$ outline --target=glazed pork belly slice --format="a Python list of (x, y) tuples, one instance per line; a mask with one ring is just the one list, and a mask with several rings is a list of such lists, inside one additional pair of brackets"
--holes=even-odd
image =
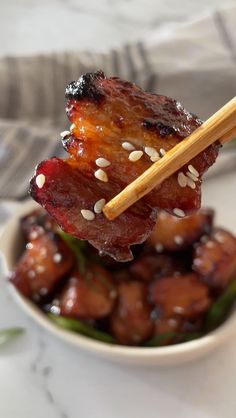
[(185, 216), (199, 209), (201, 200), (201, 176), (214, 162), (218, 154), (219, 144), (213, 144), (195, 158), (190, 163), (153, 190), (114, 221), (107, 221), (102, 212), (103, 205), (122, 190), (169, 150), (201, 125), (201, 121), (195, 116), (186, 111), (180, 103), (168, 97), (145, 92), (135, 85), (115, 77), (108, 78), (101, 72), (85, 74), (77, 81), (69, 84), (66, 89), (67, 113), (72, 124), (71, 131), (62, 133), (63, 146), (70, 155), (65, 161), (54, 158), (40, 163), (31, 181), (31, 195), (38, 202), (52, 215), (64, 231), (81, 239), (85, 239), (102, 252), (111, 256), (119, 261), (127, 261), (133, 259), (129, 246), (143, 242), (147, 238), (155, 224), (158, 209), (163, 209), (177, 216)]

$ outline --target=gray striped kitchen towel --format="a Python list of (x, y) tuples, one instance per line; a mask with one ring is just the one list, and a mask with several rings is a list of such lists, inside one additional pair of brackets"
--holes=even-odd
[[(62, 151), (59, 139), (59, 133), (68, 127), (64, 109), (64, 88), (72, 80), (76, 80), (82, 73), (101, 69), (108, 75), (116, 75), (136, 83), (147, 90), (171, 96), (181, 101), (187, 109), (205, 119), (236, 94), (236, 6), (214, 11), (185, 24), (168, 25), (149, 34), (148, 38), (135, 44), (124, 46), (118, 50), (112, 50), (106, 53), (92, 54), (88, 52), (65, 52), (23, 57), (5, 57), (0, 59), (0, 219), (0, 223), (7, 219), (8, 207), (15, 208), (14, 203), (8, 204), (9, 200), (23, 199), (27, 194), (28, 182), (36, 164), (43, 159), (53, 155), (60, 155)], [(236, 154), (232, 151), (224, 154), (212, 172), (219, 172), (226, 167), (232, 170), (236, 165)]]

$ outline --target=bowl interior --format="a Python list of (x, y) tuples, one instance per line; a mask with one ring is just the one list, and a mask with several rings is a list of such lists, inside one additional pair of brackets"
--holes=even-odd
[[(176, 345), (171, 346), (151, 348), (133, 347), (128, 347), (103, 343), (75, 333), (59, 328), (54, 324), (30, 301), (19, 294), (12, 285), (9, 285), (9, 289), (16, 301), (25, 312), (48, 331), (68, 343), (111, 360), (142, 365), (164, 365), (179, 364), (189, 361), (202, 355), (208, 352), (231, 336), (236, 330), (236, 315), (234, 312), (227, 321), (215, 331), (208, 335), (196, 340)], [(21, 208), (15, 216), (7, 223), (1, 236), (0, 245), (0, 253), (3, 257), (4, 273), (5, 275), (13, 268), (19, 257), (23, 248), (23, 238), (20, 232), (19, 222), (19, 218), (39, 206), (35, 202), (31, 201), (24, 202)]]

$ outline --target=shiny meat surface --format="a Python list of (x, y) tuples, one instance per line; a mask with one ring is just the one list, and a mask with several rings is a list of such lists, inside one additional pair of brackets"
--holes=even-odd
[(153, 329), (153, 325), (150, 314), (151, 313), (151, 309), (147, 302), (147, 291), (146, 287), (143, 283), (136, 281), (132, 281), (128, 282), (125, 282), (118, 285), (118, 299), (117, 306), (111, 317), (111, 328), (114, 335), (121, 344), (137, 345), (149, 338)]
[[(121, 80), (116, 77), (106, 78), (102, 72), (85, 74), (77, 81), (69, 84), (66, 89), (67, 105), (67, 114), (72, 124), (71, 133), (63, 134), (63, 144), (70, 157), (64, 161), (54, 158), (40, 163), (31, 182), (31, 194), (55, 219), (65, 231), (79, 238), (86, 239), (98, 249), (120, 261), (127, 261), (131, 259), (130, 245), (143, 242), (150, 233), (155, 221), (157, 208), (162, 208), (172, 213), (175, 208), (182, 209), (186, 215), (200, 208), (201, 195), (200, 188), (202, 175), (214, 162), (217, 156), (219, 145), (215, 143), (190, 162), (198, 173), (197, 179), (184, 188), (179, 185), (178, 174), (173, 175), (114, 221), (108, 221), (102, 213), (94, 213), (94, 205), (101, 199), (108, 201), (143, 172), (158, 158), (201, 125), (201, 121), (184, 109), (180, 103), (168, 97), (145, 92), (135, 85)], [(80, 210), (92, 211), (84, 217)], [(188, 167), (184, 167), (180, 170), (187, 174)], [(131, 155), (133, 151), (140, 151), (139, 155)]]
[(78, 271), (74, 272), (72, 277), (68, 281), (59, 298), (59, 304), (60, 314), (64, 316), (82, 319), (96, 319), (101, 318), (110, 314), (114, 306), (115, 300), (117, 295), (116, 290), (111, 277), (107, 270), (98, 265), (93, 265), (83, 275)]
[(185, 248), (201, 238), (202, 235), (211, 233), (214, 214), (213, 210), (204, 209), (193, 215), (181, 219), (162, 211), (158, 214), (157, 222), (153, 231), (148, 239), (148, 243), (152, 246), (163, 251), (165, 250), (172, 251), (177, 251)]
[(193, 269), (201, 276), (203, 281), (207, 283), (210, 287), (217, 288), (224, 288), (232, 279), (236, 278), (236, 238), (226, 230), (218, 228), (214, 230), (212, 234), (204, 239), (196, 248), (193, 255)]
[(167, 318), (172, 317), (175, 315), (187, 318), (193, 318), (207, 311), (211, 302), (208, 287), (201, 282), (196, 273), (190, 273), (185, 275), (172, 277), (165, 277), (153, 283), (150, 288), (150, 301), (161, 310), (163, 317)]
[(26, 246), (26, 249), (16, 267), (12, 272), (10, 276), (10, 280), (23, 295), (36, 301), (38, 301), (42, 298), (48, 296), (55, 288), (65, 274), (69, 272), (75, 263), (75, 258), (71, 252), (60, 238), (56, 235), (47, 233), (37, 227), (33, 230), (31, 230), (31, 239)]

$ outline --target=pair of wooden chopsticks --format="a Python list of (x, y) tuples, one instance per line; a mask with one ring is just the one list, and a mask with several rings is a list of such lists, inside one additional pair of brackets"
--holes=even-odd
[(191, 134), (169, 151), (159, 160), (155, 163), (134, 181), (104, 206), (103, 212), (109, 220), (113, 220), (127, 209), (133, 204), (152, 190), (156, 186), (160, 184), (167, 178), (177, 171), (197, 155), (217, 140), (224, 144), (233, 139), (236, 135), (236, 97), (234, 97)]

